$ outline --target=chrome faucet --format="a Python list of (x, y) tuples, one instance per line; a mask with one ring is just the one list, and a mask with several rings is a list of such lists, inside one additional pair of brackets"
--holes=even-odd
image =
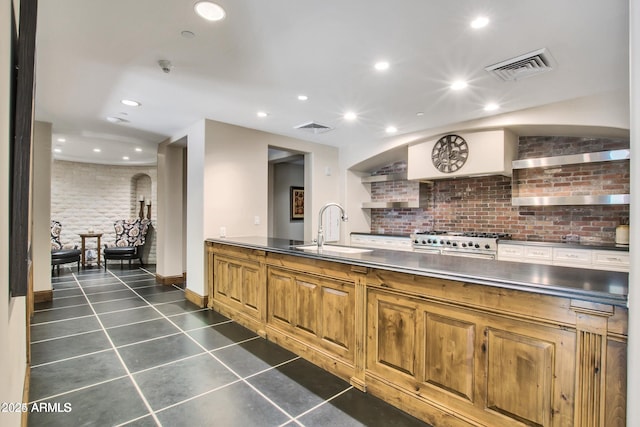
[(341, 212), (341, 220), (346, 222), (348, 219), (345, 209), (340, 205), (334, 202), (330, 202), (325, 205), (320, 209), (319, 214), (319, 223), (317, 239), (317, 245), (319, 250), (323, 249), (324, 241), (323, 219), (323, 215), (326, 209), (332, 206), (337, 207)]

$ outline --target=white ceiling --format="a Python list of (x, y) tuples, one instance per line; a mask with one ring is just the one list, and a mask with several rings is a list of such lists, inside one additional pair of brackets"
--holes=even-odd
[[(397, 0), (219, 0), (228, 15), (223, 21), (212, 23), (199, 18), (193, 11), (194, 0), (43, 0), (39, 2), (37, 45), (36, 119), (53, 123), (55, 158), (111, 164), (142, 164), (155, 162), (156, 144), (169, 137), (178, 137), (187, 126), (205, 118), (335, 146), (380, 144), (389, 138), (384, 129), (393, 124), (400, 135), (463, 121), (584, 96), (621, 91), (628, 94), (628, 0)], [(502, 82), (487, 74), (484, 67), (541, 48), (547, 48), (557, 63), (555, 70), (515, 82)], [(335, 128), (331, 132), (315, 135), (292, 128), (312, 120)], [(468, 23), (479, 14), (489, 17), (490, 25), (474, 31)], [(448, 86), (455, 79), (467, 79), (469, 88), (453, 92)], [(372, 64), (383, 59), (391, 64), (386, 72), (375, 71)], [(501, 109), (490, 113), (482, 110), (487, 101), (500, 103)], [(174, 67), (165, 74), (156, 62), (168, 58)], [(341, 117), (348, 109), (358, 113), (358, 119), (350, 123)], [(122, 98), (138, 100), (143, 105), (136, 108), (120, 104)], [(129, 122), (114, 124), (106, 121), (107, 116), (121, 117)], [(299, 93), (310, 96), (304, 103), (296, 99)], [(192, 31), (196, 37), (184, 38), (181, 31)], [(258, 110), (269, 113), (265, 119), (256, 116)]]

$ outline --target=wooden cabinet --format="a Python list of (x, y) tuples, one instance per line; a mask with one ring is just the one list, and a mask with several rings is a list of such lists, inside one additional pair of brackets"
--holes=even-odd
[(625, 426), (626, 312), (623, 308), (568, 299), (486, 287), (461, 282), (372, 270), (367, 278), (367, 342), (365, 380), (367, 390), (435, 426), (481, 425), (486, 426)]
[(434, 426), (570, 426), (621, 427), (625, 425), (626, 391), (627, 309), (622, 307), (548, 295), (352, 265), (345, 263), (211, 243), (208, 250), (210, 306), (293, 352)]
[(384, 290), (370, 290), (368, 294), (368, 331), (368, 341), (366, 383), (384, 395), (391, 391), (386, 389), (385, 382), (390, 381), (405, 390), (406, 395), (398, 399), (405, 401), (412, 399), (422, 418), (437, 425), (457, 425), (438, 422), (433, 408), (425, 412), (426, 402), (435, 402), (453, 412), (447, 416), (460, 417), (459, 422), (470, 416), (480, 424), (496, 426), (511, 425), (573, 426), (572, 404), (575, 381), (573, 362), (575, 355), (575, 334), (562, 328), (543, 326), (481, 313), (471, 310), (394, 295)]
[(604, 250), (594, 250), (592, 253), (592, 264), (594, 268), (606, 270), (629, 272), (630, 258), (628, 252)]
[(564, 266), (589, 268), (591, 264), (591, 251), (586, 249), (560, 248), (553, 248), (553, 264)]
[(213, 273), (209, 275), (209, 295), (213, 296), (209, 302), (209, 307), (215, 309), (224, 314), (229, 315), (236, 314), (235, 318), (240, 323), (264, 335), (264, 330), (263, 326), (266, 315), (266, 300), (264, 270), (264, 252), (240, 250), (239, 248), (220, 248), (216, 251), (209, 251), (209, 269)]
[(354, 356), (354, 284), (307, 274), (301, 272), (269, 267), (267, 277), (269, 311), (267, 321), (270, 326), (292, 335), (309, 345), (321, 348), (353, 364)]
[(594, 249), (584, 249), (572, 247), (557, 247), (536, 245), (518, 244), (513, 244), (506, 242), (500, 242), (498, 246), (497, 258), (499, 260), (540, 264), (549, 264), (579, 268), (586, 268), (613, 271), (618, 271), (629, 272), (629, 253), (625, 251)]

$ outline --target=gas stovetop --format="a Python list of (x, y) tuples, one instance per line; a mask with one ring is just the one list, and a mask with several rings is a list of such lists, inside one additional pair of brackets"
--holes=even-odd
[(448, 250), (483, 252), (495, 253), (497, 250), (497, 243), (499, 239), (507, 240), (511, 239), (511, 235), (504, 233), (478, 232), (456, 232), (434, 231), (416, 232), (411, 236), (413, 249), (430, 248)]

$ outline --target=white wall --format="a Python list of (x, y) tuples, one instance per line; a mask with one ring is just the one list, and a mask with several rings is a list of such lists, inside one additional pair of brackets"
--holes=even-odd
[[(10, 111), (9, 104), (9, 97), (4, 95), (10, 93), (10, 76), (11, 6), (11, 0), (0, 0), (0, 91), (3, 95), (0, 99), (0, 341), (3, 349), (0, 353), (0, 402), (21, 402), (23, 390), (26, 365), (26, 297), (10, 298), (9, 293), (9, 178), (10, 163), (9, 152), (9, 142), (11, 138), (9, 134)], [(20, 413), (12, 413), (0, 412), (0, 426), (20, 426)]]
[[(62, 223), (61, 242), (66, 245), (81, 245), (79, 233), (85, 233), (91, 228), (97, 233), (102, 232), (101, 245), (115, 243), (115, 234), (113, 225), (116, 220), (137, 217), (139, 206), (137, 199), (139, 191), (132, 187), (132, 181), (136, 176), (148, 175), (151, 182), (150, 194), (144, 194), (145, 198), (151, 197), (151, 220), (155, 229), (157, 214), (157, 170), (156, 166), (115, 166), (54, 160), (51, 169), (51, 218)], [(151, 232), (145, 250), (149, 254), (142, 259), (148, 263), (156, 263), (156, 233)], [(95, 238), (86, 239), (87, 247), (95, 248), (97, 242)], [(146, 216), (147, 209), (145, 205), (144, 211)]]
[(186, 269), (185, 257), (183, 253), (183, 242), (186, 238), (186, 229), (183, 219), (183, 184), (184, 148), (170, 145), (167, 140), (158, 146), (158, 158), (157, 169), (158, 173), (157, 196), (158, 201), (157, 218), (157, 274), (163, 277), (174, 277), (181, 276)]
[[(213, 121), (206, 120), (196, 123), (181, 134), (187, 136), (187, 288), (200, 295), (206, 295), (204, 240), (209, 237), (220, 237), (221, 226), (225, 228), (227, 237), (250, 236), (268, 237), (268, 151), (269, 145), (305, 153), (305, 183), (307, 190), (305, 196), (305, 211), (311, 213), (304, 225), (305, 240), (310, 240), (317, 225), (317, 213), (321, 206), (330, 201), (338, 201), (339, 187), (338, 152), (336, 148)], [(257, 217), (259, 224), (255, 224)]]
[(32, 237), (33, 281), (33, 291), (39, 291), (51, 290), (50, 225), (51, 195), (51, 139), (52, 127), (51, 123), (35, 121), (33, 132), (33, 199), (32, 224), (33, 230)]
[(298, 240), (304, 240), (304, 222), (300, 220), (292, 221), (290, 218), (290, 187), (304, 187), (304, 166), (287, 163), (277, 163), (273, 165), (273, 232), (271, 233), (273, 237)]

